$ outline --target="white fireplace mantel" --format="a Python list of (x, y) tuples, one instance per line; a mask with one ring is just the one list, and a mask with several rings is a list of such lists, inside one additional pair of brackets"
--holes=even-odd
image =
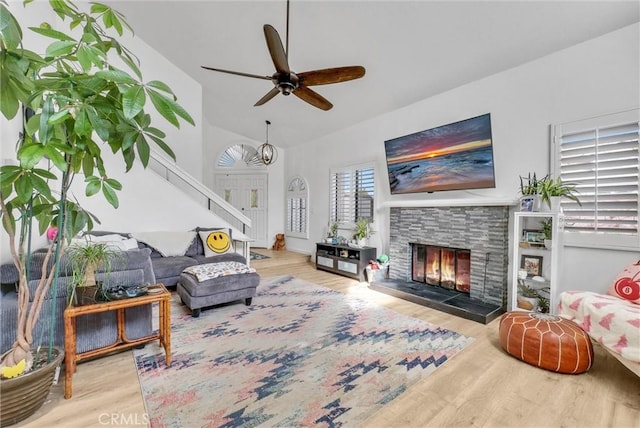
[(431, 200), (427, 199), (413, 200), (388, 200), (383, 203), (383, 207), (454, 207), (477, 206), (518, 206), (518, 199), (506, 198), (502, 199), (484, 198), (466, 199), (435, 199)]

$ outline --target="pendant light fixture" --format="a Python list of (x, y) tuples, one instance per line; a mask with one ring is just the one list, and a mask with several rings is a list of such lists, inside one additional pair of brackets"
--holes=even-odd
[(260, 145), (257, 149), (258, 155), (260, 159), (264, 165), (269, 165), (273, 163), (278, 158), (278, 153), (276, 147), (268, 143), (268, 137), (269, 125), (272, 123), (268, 120), (266, 120), (266, 140), (264, 144)]

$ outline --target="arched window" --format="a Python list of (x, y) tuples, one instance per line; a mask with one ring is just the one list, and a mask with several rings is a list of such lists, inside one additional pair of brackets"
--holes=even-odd
[(234, 167), (238, 161), (242, 161), (248, 166), (265, 166), (259, 158), (257, 150), (253, 146), (242, 144), (236, 144), (227, 148), (220, 156), (218, 160), (217, 166), (222, 167)]
[(287, 203), (286, 228), (286, 236), (308, 239), (308, 190), (306, 182), (302, 177), (295, 177), (290, 182), (287, 188), (286, 203)]

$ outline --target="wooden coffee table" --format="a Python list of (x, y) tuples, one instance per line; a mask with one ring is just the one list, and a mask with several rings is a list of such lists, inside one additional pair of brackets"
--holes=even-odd
[[(149, 293), (143, 296), (80, 306), (69, 305), (64, 312), (65, 334), (65, 400), (72, 397), (72, 376), (75, 372), (77, 362), (94, 357), (146, 343), (158, 339), (165, 352), (167, 366), (171, 364), (171, 350), (170, 339), (171, 333), (170, 302), (171, 296), (163, 284), (156, 284), (149, 287)], [(118, 337), (114, 343), (105, 347), (77, 354), (76, 333), (76, 318), (85, 315), (110, 311), (117, 311), (117, 325)], [(130, 340), (126, 337), (125, 326), (125, 309), (154, 303), (159, 302), (159, 328), (157, 332), (141, 338)]]

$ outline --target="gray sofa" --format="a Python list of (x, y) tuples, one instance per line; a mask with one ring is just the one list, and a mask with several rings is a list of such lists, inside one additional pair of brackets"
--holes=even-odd
[[(197, 232), (184, 256), (164, 257), (153, 248), (142, 242), (138, 242), (138, 249), (125, 251), (126, 257), (114, 262), (108, 276), (103, 273), (96, 273), (96, 280), (105, 282), (107, 286), (130, 285), (161, 283), (170, 288), (175, 288), (182, 272), (187, 267), (200, 264), (228, 261), (235, 261), (246, 264), (246, 259), (240, 254), (234, 252), (208, 257), (204, 255), (204, 247)], [(116, 312), (108, 312), (99, 314), (83, 316), (77, 319), (77, 353), (84, 352), (106, 346), (115, 342), (117, 338)], [(15, 288), (18, 278), (18, 271), (13, 264), (0, 265), (0, 317), (4, 326), (0, 331), (0, 352), (5, 352), (15, 340), (15, 333), (17, 321), (17, 295)], [(62, 259), (62, 268), (56, 298), (54, 321), (54, 345), (64, 347), (64, 328), (63, 313), (67, 303), (67, 289), (71, 280), (71, 266)], [(125, 316), (126, 320), (126, 334), (129, 339), (141, 338), (152, 333), (152, 318), (151, 305), (127, 309)], [(53, 308), (46, 301), (34, 333), (34, 346), (38, 343), (47, 344)], [(44, 253), (36, 250), (31, 260), (29, 283), (33, 298), (33, 292), (41, 275)], [(129, 238), (129, 233), (101, 231), (92, 231), (91, 234), (98, 236), (116, 233)], [(213, 230), (208, 228), (196, 228), (196, 232), (203, 230)], [(51, 290), (47, 298), (52, 298)]]
[(204, 253), (204, 246), (197, 232), (201, 231), (216, 230), (211, 228), (201, 228), (199, 227), (195, 229), (196, 235), (184, 256), (164, 257), (156, 250), (142, 242), (137, 243), (139, 248), (149, 248), (151, 251), (151, 261), (157, 282), (162, 283), (168, 287), (175, 287), (178, 283), (182, 272), (186, 267), (202, 264), (229, 261), (235, 261), (246, 264), (247, 261), (245, 257), (238, 253), (233, 252), (207, 257)]
[[(68, 302), (67, 287), (71, 284), (72, 268), (63, 255), (60, 266), (60, 275), (55, 296), (55, 305), (49, 304), (54, 297), (54, 289), (49, 291), (40, 316), (34, 331), (34, 347), (47, 344), (51, 325), (53, 321), (54, 338), (53, 342), (56, 346), (64, 347), (64, 325), (63, 314)], [(126, 256), (113, 261), (110, 273), (96, 272), (96, 279), (105, 283), (109, 287), (133, 285), (156, 282), (150, 258), (151, 249), (135, 249), (124, 252)], [(14, 343), (17, 324), (17, 299), (16, 284), (18, 280), (18, 272), (13, 264), (2, 264), (0, 268), (0, 317), (2, 321), (2, 329), (0, 329), (0, 352), (4, 352)], [(98, 313), (77, 318), (77, 353), (84, 352), (113, 344), (117, 339), (117, 321), (115, 312)], [(152, 318), (151, 305), (127, 309), (125, 313), (126, 324), (125, 329), (128, 338), (132, 340), (152, 334)], [(45, 252), (37, 251), (31, 255), (28, 283), (31, 293), (31, 300), (42, 273), (42, 268)]]

